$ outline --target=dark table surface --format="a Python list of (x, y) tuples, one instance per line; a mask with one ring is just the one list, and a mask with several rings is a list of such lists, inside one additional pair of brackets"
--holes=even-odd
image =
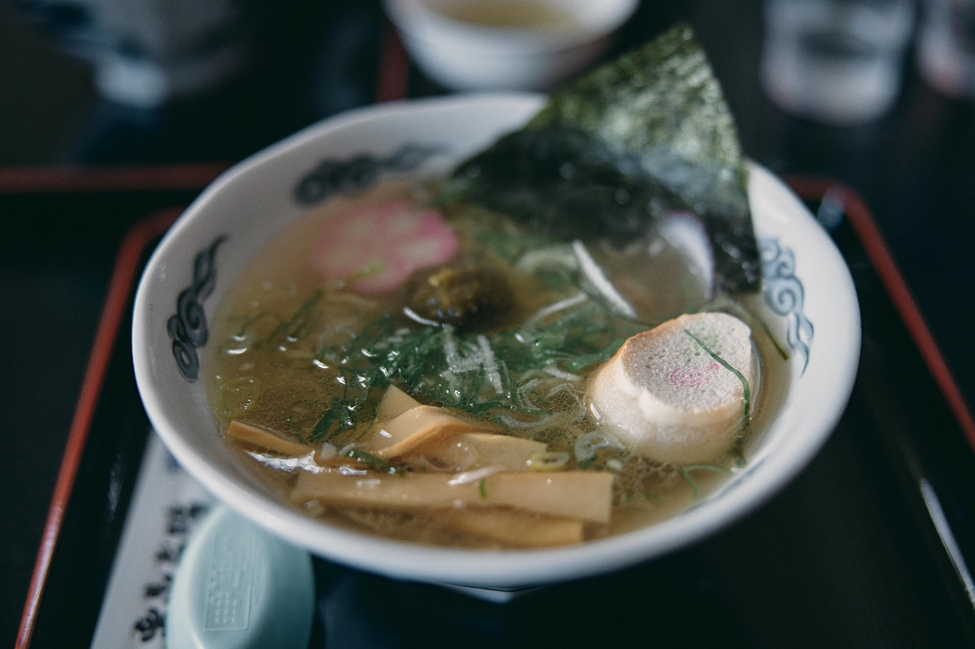
[[(81, 131), (65, 145), (65, 168), (0, 170), (0, 327), (7, 367), (0, 382), (6, 412), (2, 432), (10, 462), (0, 476), (5, 504), (0, 517), (0, 572), (3, 576), (2, 641), (14, 639), (116, 253), (125, 231), (153, 209), (188, 203), (212, 174), (300, 127), (343, 110), (382, 99), (378, 73), (390, 32), (376, 3), (305, 3), (270, 18), (259, 46), (260, 57), (239, 81), (217, 91), (155, 111), (133, 110), (93, 100)], [(919, 505), (916, 495), (904, 494), (920, 475), (942, 479), (964, 555), (973, 563), (975, 459), (962, 429), (932, 384), (929, 367), (913, 356), (889, 368), (881, 353), (862, 365), (856, 396), (838, 432), (802, 478), (804, 486), (772, 502), (748, 524), (725, 531), (722, 541), (636, 571), (631, 579), (666, 580), (675, 595), (711, 611), (719, 610), (731, 584), (752, 582), (752, 588), (785, 589), (813, 582), (818, 591), (796, 599), (805, 606), (813, 596), (819, 604), (806, 616), (773, 611), (716, 621), (728, 625), (730, 646), (776, 646), (781, 631), (794, 621), (794, 646), (811, 646), (827, 639), (839, 646), (968, 646), (975, 626), (971, 596), (944, 558), (922, 558), (938, 551), (923, 528), (930, 523), (925, 511), (899, 511)], [(892, 113), (861, 127), (833, 127), (790, 116), (771, 104), (758, 86), (758, 63), (762, 34), (760, 2), (697, 1), (645, 4), (624, 30), (617, 52), (641, 42), (680, 19), (690, 22), (708, 53), (736, 119), (745, 152), (780, 176), (811, 175), (828, 178), (854, 190), (870, 209), (891, 254), (970, 412), (975, 401), (975, 338), (970, 334), (975, 311), (975, 102), (942, 96), (919, 78), (911, 59), (905, 60), (905, 83)], [(858, 242), (849, 232), (837, 231), (848, 251), (869, 327), (864, 352), (914, 348)], [(816, 548), (815, 554), (791, 557), (792, 577), (749, 573), (756, 548), (779, 561), (790, 550), (753, 535), (795, 516), (798, 501), (803, 521), (788, 528), (800, 548)], [(869, 473), (862, 493), (836, 493), (837, 472)], [(444, 93), (412, 68), (404, 88), (411, 97)], [(572, 606), (571, 597), (602, 596), (598, 581), (561, 593), (558, 605)], [(657, 595), (647, 596), (646, 604), (673, 616), (676, 608)], [(364, 579), (357, 598), (386, 586)], [(432, 595), (433, 601), (463, 618), (468, 612)], [(503, 622), (513, 625), (532, 612), (529, 605)], [(629, 602), (620, 613), (640, 616), (640, 602)], [(878, 430), (881, 438), (856, 436), (850, 430)], [(683, 612), (674, 619), (693, 626), (694, 615)], [(861, 560), (877, 542), (870, 563)], [(885, 583), (904, 591), (883, 591)]]

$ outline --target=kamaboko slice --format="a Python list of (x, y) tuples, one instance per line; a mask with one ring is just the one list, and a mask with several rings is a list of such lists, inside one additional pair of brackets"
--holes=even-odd
[(750, 328), (738, 318), (722, 313), (700, 313), (681, 316), (628, 339), (619, 350), (596, 374), (590, 385), (589, 396), (593, 411), (605, 429), (616, 436), (633, 452), (653, 460), (683, 464), (712, 461), (729, 451), (749, 418), (753, 378), (755, 374)]

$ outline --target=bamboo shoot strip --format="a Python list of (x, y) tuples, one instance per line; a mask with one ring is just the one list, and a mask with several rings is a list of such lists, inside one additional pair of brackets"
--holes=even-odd
[(466, 421), (449, 413), (441, 408), (430, 406), (417, 406), (372, 430), (370, 435), (363, 442), (363, 446), (376, 455), (385, 459), (395, 458), (410, 452), (420, 444), (448, 434), (493, 431), (491, 427)]
[(425, 462), (436, 467), (453, 471), (462, 471), (480, 467), (495, 467), (500, 471), (510, 472), (525, 471), (530, 469), (529, 461), (534, 457), (547, 451), (546, 443), (501, 434), (479, 433), (462, 433), (458, 435), (448, 435), (417, 447), (405, 459), (408, 464), (420, 467)]
[(583, 520), (535, 515), (514, 510), (498, 509), (486, 510), (454, 510), (437, 514), (437, 518), (445, 525), (457, 531), (468, 534), (474, 534), (512, 546), (529, 547), (546, 547), (581, 543), (584, 539), (584, 525)]
[(417, 401), (395, 385), (390, 385), (386, 390), (377, 408), (377, 412), (376, 419), (377, 423), (384, 423), (404, 413), (413, 408), (422, 405)]
[[(378, 455), (388, 458), (410, 455), (421, 457), (434, 466), (459, 471), (475, 466), (494, 466), (503, 471), (521, 471), (527, 469), (530, 458), (539, 453), (545, 453), (547, 446), (543, 443), (500, 434), (476, 432), (449, 432), (455, 425), (466, 431), (483, 429), (483, 425), (474, 425), (454, 417), (444, 411), (439, 412), (443, 417), (418, 417), (413, 422), (422, 425), (439, 422), (440, 429), (414, 430), (409, 437), (400, 441), (397, 449), (395, 440), (384, 437), (383, 431), (388, 434), (390, 429), (409, 422), (410, 417), (404, 417), (395, 424), (388, 426), (395, 419), (419, 407), (420, 403), (395, 386), (389, 386), (377, 409), (376, 425), (370, 432), (367, 444), (372, 443)], [(424, 412), (433, 413), (432, 407), (426, 407)]]
[(300, 457), (306, 455), (314, 450), (312, 446), (287, 439), (270, 430), (236, 420), (232, 420), (226, 432), (227, 436), (246, 443), (271, 451), (292, 457)]
[(430, 473), (396, 476), (352, 477), (328, 473), (316, 474), (300, 473), (290, 497), (297, 504), (318, 501), (323, 504), (410, 510), (508, 507), (523, 511), (600, 523), (609, 523), (612, 500), (613, 474), (600, 472), (574, 472), (540, 473), (525, 472), (521, 473), (497, 473), (476, 481), (454, 484), (454, 475)]

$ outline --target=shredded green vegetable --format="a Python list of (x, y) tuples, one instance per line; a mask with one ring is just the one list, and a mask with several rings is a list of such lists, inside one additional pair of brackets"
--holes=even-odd
[(698, 498), (700, 494), (698, 485), (690, 475), (690, 471), (703, 470), (707, 470), (719, 473), (728, 474), (729, 470), (721, 466), (706, 464), (694, 464), (685, 466), (681, 470), (681, 476), (688, 482), (692, 489), (692, 494), (694, 499)]
[[(571, 373), (609, 358), (628, 336), (643, 330), (646, 326), (616, 318), (597, 302), (587, 301), (577, 307), (566, 311), (547, 324), (479, 336), (450, 327), (404, 326), (402, 320), (392, 314), (385, 314), (369, 323), (354, 339), (345, 344), (323, 347), (316, 355), (316, 359), (338, 369), (344, 393), (330, 403), (309, 436), (312, 442), (326, 440), (336, 444), (346, 443), (362, 421), (371, 421), (375, 410), (369, 408), (379, 393), (391, 384), (410, 386), (411, 393), (427, 402), (463, 410), (474, 416), (490, 418), (502, 423), (495, 411), (541, 417), (552, 413), (543, 396), (530, 392), (520, 392), (515, 378), (525, 372), (548, 367)], [(484, 353), (485, 343), (490, 349), (490, 356)]]
[(362, 464), (373, 470), (389, 474), (398, 473), (398, 469), (392, 465), (378, 457), (364, 450), (357, 448), (350, 448), (346, 454), (346, 456), (358, 463)]
[(742, 427), (744, 428), (748, 427), (750, 420), (751, 400), (749, 383), (740, 371), (733, 367), (724, 359), (711, 349), (701, 340), (687, 329), (684, 329), (685, 333), (689, 336), (712, 358), (726, 369), (733, 373), (741, 383), (743, 388), (743, 399), (744, 403), (743, 407), (744, 413)]
[(475, 241), (479, 244), (485, 246), (500, 258), (512, 265), (529, 251), (542, 249), (559, 244), (557, 240), (547, 237), (520, 232), (497, 229), (491, 230), (480, 230), (474, 233)]

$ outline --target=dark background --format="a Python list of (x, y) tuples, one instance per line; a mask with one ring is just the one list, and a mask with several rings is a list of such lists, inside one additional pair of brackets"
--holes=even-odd
[[(0, 4), (0, 171), (49, 169), (111, 169), (178, 163), (231, 164), (307, 124), (343, 110), (376, 101), (377, 68), (389, 29), (376, 2), (292, 2), (264, 16), (253, 61), (242, 76), (209, 93), (154, 110), (127, 109), (99, 99), (87, 64), (54, 48), (44, 20), (27, 2)], [(892, 113), (860, 127), (833, 127), (790, 116), (770, 103), (759, 88), (758, 63), (763, 31), (759, 0), (646, 2), (623, 33), (617, 52), (644, 41), (679, 19), (690, 22), (708, 53), (738, 124), (745, 153), (780, 175), (816, 174), (844, 183), (864, 197), (969, 406), (975, 402), (975, 338), (970, 334), (975, 311), (975, 254), (975, 103), (936, 92), (918, 75), (911, 55), (904, 61), (904, 85)], [(117, 246), (125, 229), (155, 205), (188, 202), (197, 191), (191, 187), (169, 192), (101, 192), (96, 199), (85, 192), (0, 190), (0, 331), (7, 368), (0, 383), (4, 415), (0, 429), (10, 466), (0, 471), (0, 493), (5, 504), (0, 515), (1, 641), (14, 638), (49, 502)], [(870, 609), (878, 592), (839, 579), (826, 581), (822, 595), (836, 598), (828, 608), (861, 605), (878, 617), (863, 628), (839, 629), (833, 638), (876, 646), (952, 646), (951, 638), (933, 638), (920, 622), (897, 641), (898, 622), (884, 618), (885, 608)], [(846, 506), (866, 535), (888, 529), (868, 500), (831, 501), (804, 503), (826, 520)], [(443, 93), (414, 69), (407, 84), (411, 96)], [(966, 444), (943, 444), (962, 460), (945, 471), (975, 470)], [(918, 428), (942, 426), (943, 417), (922, 414)], [(834, 469), (810, 468), (819, 486), (828, 482)], [(662, 568), (665, 577), (679, 573), (684, 557)], [(893, 562), (912, 562), (895, 548), (888, 550)], [(727, 567), (723, 573), (746, 581), (749, 576)], [(852, 557), (848, 574), (863, 577)], [(781, 514), (783, 504), (773, 500), (772, 512)], [(914, 430), (934, 438), (940, 431)], [(761, 632), (749, 636), (760, 645)], [(891, 392), (877, 398), (896, 400)]]

